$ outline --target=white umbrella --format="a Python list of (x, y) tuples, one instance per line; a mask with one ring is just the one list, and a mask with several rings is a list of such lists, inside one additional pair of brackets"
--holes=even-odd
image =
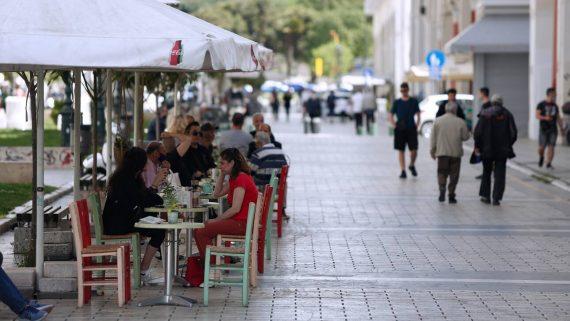
[(183, 71), (213, 70), (218, 71), (254, 71), (263, 69), (270, 63), (272, 51), (255, 42), (223, 29), (164, 4), (151, 0), (3, 0), (0, 12), (0, 70), (20, 70), (78, 68), (84, 69), (103, 68), (112, 68), (146, 70)]
[[(3, 0), (0, 12), (0, 71), (39, 71), (38, 82), (38, 108), (37, 131), (38, 147), (36, 151), (38, 176), (37, 181), (37, 208), (36, 271), (39, 278), (43, 275), (43, 99), (43, 71), (57, 69), (127, 69), (140, 71), (262, 71), (270, 65), (273, 52), (259, 44), (154, 0)], [(75, 72), (75, 110), (79, 110), (79, 101), (81, 81), (79, 73)], [(107, 118), (109, 119), (112, 100), (109, 77), (107, 77)], [(107, 143), (110, 150), (110, 127), (108, 123), (107, 130)], [(79, 126), (75, 126), (74, 139), (79, 140)], [(74, 165), (76, 176), (80, 165), (77, 156)], [(75, 113), (74, 123), (79, 124), (79, 113)], [(76, 142), (74, 150), (77, 155), (79, 150)]]

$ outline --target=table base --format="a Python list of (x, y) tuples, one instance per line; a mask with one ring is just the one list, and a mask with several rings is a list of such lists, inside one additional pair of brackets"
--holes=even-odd
[(164, 296), (155, 297), (144, 300), (138, 303), (139, 308), (140, 307), (157, 305), (178, 306), (187, 307), (191, 308), (197, 301), (193, 299), (182, 296), (177, 295), (173, 295), (169, 296), (163, 295)]

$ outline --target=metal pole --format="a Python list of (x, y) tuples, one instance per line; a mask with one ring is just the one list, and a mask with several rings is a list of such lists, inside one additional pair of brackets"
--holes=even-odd
[(105, 103), (106, 111), (105, 109), (106, 116), (106, 141), (107, 155), (105, 160), (106, 166), (107, 180), (107, 184), (109, 183), (109, 179), (111, 175), (112, 169), (112, 154), (113, 150), (112, 133), (112, 114), (113, 102), (112, 79), (112, 75), (111, 70), (107, 70), (106, 73), (106, 105)]
[(134, 140), (135, 146), (141, 147), (142, 145), (141, 129), (142, 125), (142, 104), (140, 92), (141, 77), (140, 72), (135, 72), (134, 98)]
[(36, 225), (36, 251), (35, 255), (36, 269), (36, 274), (38, 278), (42, 278), (44, 269), (44, 103), (45, 99), (44, 94), (44, 86), (45, 72), (41, 69), (38, 73), (37, 94), (37, 133), (37, 147), (36, 151), (37, 155), (37, 172), (36, 183), (37, 187), (36, 191), (37, 195), (36, 202), (37, 206)]
[(81, 115), (81, 71), (77, 69), (73, 71), (74, 77), (74, 98), (73, 96), (74, 104), (74, 131), (73, 135), (74, 139), (73, 145), (74, 163), (74, 183), (73, 190), (74, 200), (80, 200), (80, 175), (81, 171), (80, 169), (81, 165), (80, 148), (80, 137)]

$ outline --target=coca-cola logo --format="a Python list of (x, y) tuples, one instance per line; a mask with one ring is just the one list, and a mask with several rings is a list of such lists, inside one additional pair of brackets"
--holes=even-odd
[(183, 54), (183, 50), (182, 41), (180, 40), (176, 40), (171, 50), (170, 57), (170, 65), (176, 66), (177, 65), (181, 63), (182, 63)]

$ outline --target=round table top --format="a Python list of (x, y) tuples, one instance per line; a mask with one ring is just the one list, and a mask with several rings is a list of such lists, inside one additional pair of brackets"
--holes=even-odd
[(171, 224), (166, 222), (158, 224), (154, 224), (137, 222), (135, 225), (136, 228), (153, 229), (197, 229), (204, 228), (204, 224), (202, 223), (186, 222), (180, 222), (175, 224)]
[[(181, 213), (197, 213), (208, 212), (208, 207), (197, 207), (189, 208), (183, 207), (179, 207), (172, 210)], [(149, 207), (144, 209), (145, 212), (152, 213), (159, 213), (168, 212), (167, 208), (161, 207)]]

